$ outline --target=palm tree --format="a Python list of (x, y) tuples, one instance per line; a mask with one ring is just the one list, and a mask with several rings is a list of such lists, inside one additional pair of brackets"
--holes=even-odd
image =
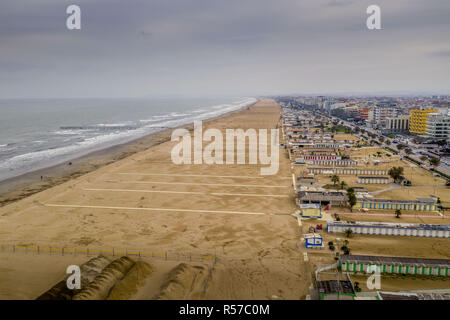
[(339, 176), (335, 175), (334, 174), (331, 178), (331, 180), (334, 184), (335, 186), (340, 180)]
[(432, 158), (430, 159), (430, 163), (433, 167), (437, 167), (439, 165), (440, 161), (440, 159), (438, 158)]
[(350, 253), (350, 249), (346, 246), (345, 245), (341, 247), (341, 249), (344, 253), (344, 255), (349, 255)]
[(346, 237), (348, 238), (352, 237), (353, 233), (354, 232), (350, 229), (346, 229), (345, 232)]
[(350, 208), (351, 213), (352, 211), (352, 210), (354, 206), (357, 202), (357, 199), (355, 194), (353, 193), (349, 193), (348, 196), (348, 201)]
[(388, 172), (388, 174), (392, 177), (394, 181), (397, 181), (403, 173), (404, 169), (405, 168), (398, 166), (400, 167), (392, 167)]
[(341, 190), (345, 188), (347, 185), (345, 181), (341, 181), (340, 186), (340, 188)]
[(400, 218), (401, 214), (402, 214), (400, 209), (397, 209), (395, 212), (396, 218)]

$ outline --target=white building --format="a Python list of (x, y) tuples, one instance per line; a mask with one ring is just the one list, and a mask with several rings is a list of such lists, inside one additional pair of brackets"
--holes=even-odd
[(425, 136), (429, 138), (440, 139), (445, 139), (449, 138), (450, 134), (450, 116), (446, 113), (431, 113), (427, 115), (427, 119), (426, 130)]
[(364, 176), (358, 176), (357, 179), (357, 183), (362, 184), (387, 184), (391, 182), (389, 178), (387, 177), (382, 177)]
[(394, 118), (398, 116), (398, 108), (394, 106), (376, 106), (369, 110), (368, 117), (368, 122), (370, 122), (379, 126), (383, 126), (383, 128), (386, 124), (386, 119), (389, 118)]

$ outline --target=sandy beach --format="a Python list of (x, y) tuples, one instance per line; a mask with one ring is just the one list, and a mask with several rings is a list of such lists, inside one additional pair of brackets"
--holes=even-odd
[[(64, 182), (0, 208), (0, 242), (7, 248), (17, 245), (109, 250), (113, 248), (137, 252), (168, 252), (186, 257), (173, 264), (161, 263), (151, 259), (145, 259), (156, 271), (150, 274), (145, 286), (137, 292), (135, 298), (148, 299), (155, 297), (172, 276), (182, 274), (201, 279), (195, 275), (200, 267), (179, 267), (180, 262), (190, 265), (188, 258), (191, 254), (217, 257), (215, 266), (205, 259), (207, 276), (200, 286), (204, 289), (195, 293), (189, 291), (172, 294), (169, 298), (206, 299), (302, 299), (308, 294), (310, 275), (299, 248), (301, 235), (296, 218), (291, 215), (296, 209), (288, 156), (284, 149), (280, 148), (280, 167), (277, 175), (260, 176), (260, 165), (241, 164), (213, 165), (202, 164), (174, 165), (169, 155), (175, 142), (167, 141), (168, 133), (162, 133), (159, 145), (154, 142), (159, 140), (152, 137), (153, 143), (146, 149), (118, 159), (86, 174), (79, 173)], [(221, 130), (237, 128), (277, 128), (280, 118), (280, 109), (273, 100), (261, 100), (250, 108), (204, 123), (204, 129), (215, 128)], [(0, 283), (10, 283), (9, 287), (3, 287), (0, 299), (16, 297), (13, 278), (21, 276), (21, 269), (14, 270), (12, 258), (22, 265), (27, 258), (35, 264), (35, 253), (8, 252), (8, 265), (0, 268), (8, 268), (8, 273), (0, 272)], [(61, 265), (43, 259), (41, 254), (40, 259), (47, 267), (48, 281), (34, 282), (31, 292), (43, 292), (54, 285), (54, 272), (61, 274)], [(138, 143), (144, 147), (148, 140), (143, 139)], [(21, 294), (21, 298), (35, 298), (34, 296)]]

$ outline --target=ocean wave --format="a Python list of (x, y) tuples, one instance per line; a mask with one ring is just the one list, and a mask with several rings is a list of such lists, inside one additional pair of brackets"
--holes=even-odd
[(57, 135), (78, 135), (83, 134), (90, 131), (95, 131), (92, 129), (69, 129), (65, 130), (58, 130), (51, 132)]

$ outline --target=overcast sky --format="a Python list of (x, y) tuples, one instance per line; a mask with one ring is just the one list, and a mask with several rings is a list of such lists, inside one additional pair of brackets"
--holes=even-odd
[[(0, 0), (0, 98), (53, 97), (115, 97), (169, 95), (254, 95), (297, 93), (382, 92), (438, 92), (450, 94), (450, 0), (144, 0)], [(66, 7), (71, 4), (80, 5), (82, 13), (82, 29), (73, 31), (66, 29)], [(366, 7), (374, 3), (381, 7), (382, 30), (368, 30), (366, 26)]]

